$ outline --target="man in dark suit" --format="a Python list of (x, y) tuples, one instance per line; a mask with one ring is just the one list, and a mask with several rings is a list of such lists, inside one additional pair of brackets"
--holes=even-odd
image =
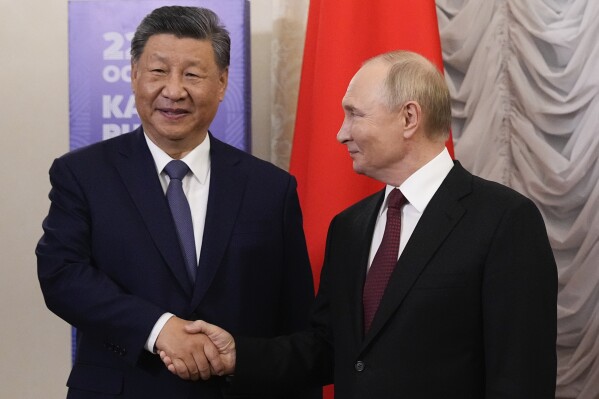
[[(457, 162), (453, 162), (444, 146), (450, 127), (450, 97), (443, 77), (430, 62), (417, 54), (400, 51), (384, 54), (366, 62), (353, 78), (342, 103), (346, 116), (337, 137), (348, 149), (355, 171), (385, 183), (387, 188), (361, 201), (337, 215), (330, 224), (320, 286), (312, 318), (312, 328), (301, 333), (273, 339), (250, 339), (235, 333), (235, 339), (220, 328), (200, 320), (185, 328), (188, 332), (207, 333), (221, 352), (219, 357), (209, 355), (215, 374), (235, 374), (231, 379), (230, 392), (254, 392), (334, 382), (336, 399), (359, 398), (462, 399), (469, 398), (554, 399), (556, 368), (556, 312), (557, 278), (556, 267), (541, 214), (530, 200), (507, 187), (471, 175)], [(183, 364), (161, 353), (171, 372), (184, 373)], [(386, 261), (393, 267), (385, 272)]]
[[(236, 333), (259, 337), (272, 337), (306, 328), (313, 299), (313, 282), (307, 254), (295, 181), (288, 173), (217, 140), (207, 131), (227, 88), (230, 47), (229, 34), (211, 10), (188, 7), (164, 7), (153, 11), (139, 25), (132, 42), (132, 85), (142, 126), (133, 132), (69, 153), (55, 160), (50, 170), (50, 210), (43, 224), (44, 234), (36, 249), (39, 279), (48, 308), (77, 328), (77, 355), (68, 382), (70, 398), (222, 398), (222, 380), (196, 381), (211, 376), (203, 351), (216, 350), (206, 337), (182, 330), (187, 321), (201, 318), (217, 323)], [(188, 382), (170, 374), (155, 352), (159, 350), (181, 359), (189, 373), (185, 377), (198, 382)], [(183, 168), (183, 177), (171, 174), (170, 164)], [(181, 195), (171, 201), (171, 186)]]

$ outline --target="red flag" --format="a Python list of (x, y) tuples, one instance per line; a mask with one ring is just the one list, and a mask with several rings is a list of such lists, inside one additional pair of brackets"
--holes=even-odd
[[(393, 50), (402, 49), (417, 52), (428, 58), (442, 71), (443, 67), (435, 4), (434, 0), (379, 0), (375, 1), (353, 0), (338, 1), (330, 0), (311, 0), (310, 4), (298, 103), (297, 117), (289, 171), (298, 179), (298, 191), (304, 217), (304, 225), (310, 258), (317, 287), (323, 260), (327, 229), (332, 217), (345, 208), (382, 187), (381, 183), (355, 173), (345, 147), (336, 141), (336, 135), (343, 119), (341, 101), (351, 78), (365, 60), (378, 54)], [(449, 150), (453, 154), (451, 139), (447, 142)]]

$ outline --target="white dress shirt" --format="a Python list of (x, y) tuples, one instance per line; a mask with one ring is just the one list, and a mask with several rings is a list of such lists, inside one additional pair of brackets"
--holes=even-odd
[(377, 250), (381, 244), (386, 224), (388, 195), (394, 188), (398, 188), (402, 193), (408, 202), (402, 208), (401, 231), (398, 258), (401, 255), (425, 209), (433, 196), (436, 192), (450, 171), (453, 166), (453, 162), (446, 148), (442, 152), (410, 176), (400, 187), (386, 186), (385, 198), (378, 215), (372, 239), (368, 264), (367, 266), (369, 270)]
[[(191, 210), (196, 252), (198, 263), (200, 257), (206, 216), (210, 178), (210, 140), (208, 134), (203, 142), (181, 159), (190, 168), (190, 172), (183, 179), (182, 183), (184, 192), (188, 200)], [(153, 158), (156, 168), (164, 193), (166, 193), (170, 179), (163, 169), (173, 159), (149, 139), (144, 131), (145, 138)], [(165, 313), (158, 319), (151, 332), (145, 345), (145, 349), (153, 353), (156, 339), (164, 326), (173, 314), (169, 313)]]

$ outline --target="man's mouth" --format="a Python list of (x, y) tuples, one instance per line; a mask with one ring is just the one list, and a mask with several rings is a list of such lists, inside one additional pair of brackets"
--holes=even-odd
[(183, 109), (162, 108), (158, 110), (160, 113), (169, 118), (175, 118), (188, 114), (189, 112)]

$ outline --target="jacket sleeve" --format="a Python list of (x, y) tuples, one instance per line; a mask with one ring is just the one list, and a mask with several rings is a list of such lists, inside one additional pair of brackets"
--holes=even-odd
[(554, 398), (556, 378), (557, 290), (557, 269), (540, 212), (530, 200), (523, 198), (506, 210), (497, 229), (485, 266), (482, 284), (483, 322), (483, 334), (485, 355), (486, 387), (486, 398)]
[(297, 185), (294, 178), (290, 176), (285, 198), (283, 221), (283, 242), (284, 250), (283, 255), (284, 273), (282, 280), (280, 303), (278, 319), (278, 335), (290, 334), (308, 328), (310, 310), (314, 300), (314, 288), (313, 277), (309, 260), (303, 228), (302, 215), (296, 189)]
[[(270, 393), (287, 394), (306, 387), (319, 387), (333, 382), (333, 367), (334, 359), (332, 334), (329, 323), (329, 309), (330, 281), (327, 251), (320, 279), (320, 285), (311, 314), (310, 327), (302, 331), (289, 335), (269, 339), (235, 336), (237, 356), (235, 376), (231, 378), (228, 388), (228, 393), (235, 394), (266, 394)], [(329, 230), (329, 239), (334, 220)]]
[(164, 310), (129, 293), (95, 264), (93, 254), (91, 218), (90, 208), (83, 187), (64, 158), (56, 159), (50, 170), (51, 190), (49, 196), (51, 203), (49, 212), (43, 223), (44, 233), (36, 248), (38, 276), (45, 301), (49, 309), (79, 330), (96, 339), (131, 363), (135, 363), (144, 349), (144, 344), (154, 324)]

